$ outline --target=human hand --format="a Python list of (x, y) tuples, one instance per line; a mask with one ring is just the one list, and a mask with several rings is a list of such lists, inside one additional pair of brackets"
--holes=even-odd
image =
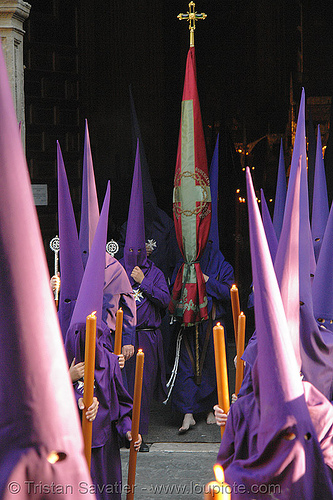
[(144, 274), (142, 270), (141, 270), (139, 266), (135, 266), (131, 273), (131, 277), (138, 283), (141, 284), (144, 278)]
[(147, 257), (149, 257), (153, 250), (152, 246), (148, 243), (146, 241), (145, 245), (146, 249)]
[(233, 393), (231, 398), (231, 402), (232, 404), (236, 402), (238, 398), (236, 394)]
[[(137, 451), (139, 451), (142, 441), (142, 437), (139, 433), (137, 441), (135, 441), (134, 445), (134, 449)], [(131, 431), (129, 431), (126, 433), (126, 437), (130, 443), (132, 440), (132, 438)]]
[(118, 355), (118, 359), (120, 368), (123, 369), (125, 365), (125, 359), (123, 354), (119, 354), (121, 355)]
[(214, 410), (214, 414), (217, 426), (225, 426), (227, 421), (227, 418), (228, 414), (225, 414), (223, 410), (217, 405), (216, 404), (213, 408)]
[(57, 275), (53, 275), (51, 279), (50, 280), (50, 285), (53, 292), (57, 291), (58, 292), (59, 292), (61, 283), (60, 274), (58, 271)]
[(76, 382), (84, 376), (84, 370), (85, 364), (86, 363), (82, 362), (75, 364), (75, 358), (73, 358), (73, 360), (70, 366), (69, 371), (71, 377), (72, 383)]
[(130, 344), (128, 345), (124, 345), (122, 348), (122, 354), (124, 355), (125, 361), (126, 361), (134, 355), (134, 346)]
[[(96, 397), (93, 397), (93, 402), (91, 405), (87, 410), (85, 414), (86, 417), (91, 423), (96, 417), (99, 405), (99, 403)], [(80, 410), (84, 410), (85, 408), (83, 401), (83, 398), (79, 398), (78, 401), (78, 406)]]

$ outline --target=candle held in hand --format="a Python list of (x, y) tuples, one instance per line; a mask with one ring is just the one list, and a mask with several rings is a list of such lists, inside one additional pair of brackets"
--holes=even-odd
[[(228, 380), (227, 364), (225, 344), (224, 327), (219, 323), (212, 329), (213, 330), (215, 357), (216, 372), (217, 384), (218, 400), (218, 404), (223, 410), (227, 415), (230, 407)], [(221, 436), (223, 436), (225, 426), (221, 426)]]
[(93, 312), (91, 315), (87, 316), (86, 321), (85, 352), (84, 386), (83, 400), (84, 406), (82, 421), (82, 429), (84, 441), (84, 449), (89, 469), (90, 469), (91, 457), (92, 427), (92, 423), (85, 418), (85, 412), (91, 405), (93, 401), (94, 387), (95, 358), (96, 338), (96, 312)]

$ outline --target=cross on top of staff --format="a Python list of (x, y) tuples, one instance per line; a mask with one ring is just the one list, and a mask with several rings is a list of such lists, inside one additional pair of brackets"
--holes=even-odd
[(190, 39), (190, 47), (194, 47), (194, 31), (196, 27), (196, 21), (200, 19), (204, 19), (208, 16), (204, 13), (202, 13), (198, 14), (195, 10), (195, 4), (192, 0), (189, 4), (189, 11), (185, 14), (180, 13), (177, 17), (180, 20), (185, 20), (189, 21)]

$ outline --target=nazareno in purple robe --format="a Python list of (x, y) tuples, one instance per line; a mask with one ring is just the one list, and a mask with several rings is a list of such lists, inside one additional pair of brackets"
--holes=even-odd
[[(239, 397), (237, 401), (232, 404), (229, 412), (226, 427), (217, 457), (217, 462), (226, 470), (231, 463), (237, 460), (246, 460), (257, 453), (257, 435), (260, 417), (260, 413), (258, 401), (259, 397), (252, 391), (243, 396)], [(325, 464), (329, 467), (330, 474), (333, 479), (333, 406), (322, 393), (315, 388), (310, 382), (303, 381), (304, 396), (311, 419), (324, 459)]]
[[(91, 474), (96, 495), (99, 500), (121, 500), (122, 479), (121, 464), (119, 446), (119, 439), (125, 440), (126, 432), (131, 430), (131, 421), (132, 399), (123, 386), (121, 373), (117, 356), (112, 353), (103, 344), (103, 336), (102, 332), (98, 327), (96, 344), (95, 379), (95, 389), (94, 394), (100, 402), (96, 418), (93, 423), (91, 469)], [(65, 347), (69, 363), (75, 357), (76, 363), (84, 361), (85, 335), (85, 324), (78, 323), (71, 326), (67, 333)], [(83, 397), (83, 384), (79, 381), (74, 384), (76, 399)], [(82, 485), (88, 488), (92, 485)]]
[[(206, 287), (208, 302), (208, 311), (211, 315), (214, 302), (215, 317), (212, 323), (209, 341), (202, 371), (200, 385), (196, 384), (193, 367), (183, 338), (180, 348), (180, 356), (176, 380), (172, 392), (171, 404), (173, 409), (183, 414), (190, 413), (210, 412), (217, 401), (215, 361), (212, 328), (219, 321), (223, 326), (230, 302), (230, 289), (234, 281), (233, 267), (225, 260), (221, 252), (209, 241), (200, 262), (202, 272), (209, 276)], [(195, 360), (195, 327), (190, 327), (185, 329), (193, 357)], [(199, 325), (199, 357), (201, 354), (205, 339), (208, 320)], [(177, 266), (174, 275), (176, 277)]]
[[(257, 354), (257, 342), (255, 331), (250, 340), (242, 358), (246, 363), (246, 373), (236, 403), (231, 406), (227, 422), (227, 427), (223, 437), (218, 456), (218, 461), (225, 469), (234, 460), (240, 458), (246, 458), (255, 451), (259, 411), (257, 401), (253, 391), (252, 374), (252, 368), (255, 362)], [(313, 425), (315, 429), (320, 446), (323, 453), (325, 463), (331, 470), (331, 474), (333, 478), (333, 407), (330, 401), (312, 384), (303, 379), (303, 386), (305, 399)]]
[[(254, 389), (259, 398), (259, 420), (257, 428), (257, 452), (249, 454), (248, 458), (240, 458), (231, 462), (226, 469), (225, 477), (228, 484), (233, 485), (233, 498), (260, 499), (268, 498), (273, 486), (275, 498), (299, 499), (333, 498), (333, 489), (316, 433), (315, 427), (311, 419), (299, 373), (299, 368), (291, 338), (278, 284), (263, 229), (249, 168), (246, 168), (249, 213), (251, 253), (253, 278), (255, 293), (255, 309), (258, 350), (257, 358), (252, 372)], [(242, 492), (237, 488), (244, 484)], [(300, 167), (297, 178), (299, 183)]]
[[(143, 350), (144, 354), (144, 365), (140, 422), (139, 432), (144, 435), (148, 433), (150, 405), (153, 397), (158, 401), (164, 401), (166, 394), (165, 366), (164, 362), (163, 343), (160, 327), (163, 313), (169, 304), (170, 296), (167, 284), (164, 275), (161, 270), (157, 268), (153, 262), (146, 258), (145, 263), (141, 268), (145, 276), (141, 284), (135, 283), (133, 285), (134, 294), (136, 298), (137, 312), (137, 321), (135, 345), (135, 354), (139, 348)], [(129, 393), (133, 396), (135, 374), (136, 354), (125, 362), (125, 368)]]
[(122, 345), (134, 345), (135, 339), (136, 313), (136, 304), (131, 285), (129, 279), (125, 270), (118, 260), (108, 254), (106, 255), (105, 280), (103, 294), (103, 303), (102, 320), (106, 323), (109, 328), (107, 335), (104, 340), (113, 351), (114, 343), (114, 335), (116, 324), (116, 316), (117, 310), (121, 307), (123, 311)]

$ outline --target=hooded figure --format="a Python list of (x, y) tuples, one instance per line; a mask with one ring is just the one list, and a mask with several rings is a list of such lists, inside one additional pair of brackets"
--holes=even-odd
[[(160, 329), (163, 314), (168, 305), (170, 298), (168, 287), (164, 276), (161, 270), (157, 268), (153, 262), (147, 258), (145, 240), (141, 172), (139, 146), (138, 142), (133, 178), (126, 236), (124, 251), (124, 256), (121, 262), (124, 266), (131, 283), (137, 306), (137, 319), (135, 349), (141, 348), (145, 354), (141, 407), (140, 426), (140, 434), (148, 434), (150, 404), (153, 397), (163, 402), (165, 396), (165, 370), (163, 350), (163, 341)], [(125, 368), (129, 393), (133, 395), (134, 389), (135, 365), (135, 356), (126, 362)], [(144, 443), (141, 451), (150, 451)]]
[[(319, 489), (321, 497), (332, 498), (333, 490), (316, 434), (305, 399), (304, 390), (299, 373), (299, 368), (290, 336), (288, 323), (258, 209), (249, 169), (247, 169), (248, 197), (252, 268), (255, 292), (255, 310), (258, 353), (253, 370), (253, 382), (257, 408), (256, 417), (248, 423), (248, 439), (250, 443), (254, 433), (256, 437), (256, 443), (243, 457), (238, 456), (227, 466), (225, 476), (227, 483), (233, 484), (234, 492), (233, 498), (266, 498), (273, 493), (276, 498), (296, 498), (317, 499)], [(224, 436), (227, 436), (234, 421), (228, 419)], [(241, 496), (238, 489), (240, 485), (244, 485)], [(224, 441), (223, 436), (221, 449)]]
[[(300, 262), (300, 289), (300, 338), (302, 365), (302, 373), (305, 379), (313, 384), (327, 399), (332, 400), (333, 374), (333, 340), (331, 332), (325, 328), (318, 326), (314, 315), (313, 298), (318, 282), (313, 289), (314, 277), (317, 273), (309, 217), (308, 204), (307, 175), (306, 162), (303, 162), (303, 156), (301, 160), (302, 166), (301, 176), (300, 211), (300, 250), (299, 254)], [(327, 297), (329, 302), (329, 293)]]
[[(83, 262), (86, 263), (89, 254), (88, 250), (82, 253), (80, 245), (66, 173), (59, 143), (57, 147), (58, 181), (58, 206), (60, 253), (61, 289), (58, 315), (64, 340), (75, 305), (84, 270)], [(113, 257), (106, 252), (106, 260), (102, 318), (109, 328), (105, 333), (105, 340), (113, 351), (116, 313), (121, 306), (123, 313), (122, 351), (126, 361), (134, 352), (134, 338), (136, 319), (136, 306), (131, 286), (123, 266)], [(84, 181), (83, 197), (87, 199), (82, 201), (83, 213), (87, 214), (81, 217), (81, 243), (85, 240), (85, 249), (90, 248), (88, 235), (95, 234), (98, 218), (95, 226), (96, 209), (97, 197), (91, 196), (95, 203), (87, 198), (88, 193), (96, 193), (95, 183), (90, 151), (88, 130), (86, 124), (85, 158), (84, 165)], [(99, 210), (97, 204), (98, 216), (99, 218)]]
[[(299, 113), (287, 195), (286, 204), (292, 192), (291, 186), (295, 186), (295, 181), (297, 169), (296, 155), (299, 154), (298, 160), (301, 164), (300, 197), (299, 218), (300, 222), (299, 265), (300, 334), (300, 354), (302, 361), (301, 369), (305, 379), (314, 385), (327, 399), (332, 400), (333, 360), (333, 349), (331, 332), (326, 328), (317, 324), (315, 320), (313, 300), (318, 304), (320, 300), (323, 305), (328, 304), (330, 295), (321, 281), (324, 273), (328, 278), (328, 272), (322, 268), (317, 274), (309, 217), (306, 153), (305, 128), (305, 94), (303, 89)], [(321, 314), (317, 314), (315, 318), (324, 319)], [(313, 288), (314, 275), (317, 275), (315, 286)], [(325, 289), (325, 298), (322, 296)], [(323, 298), (322, 302), (319, 296)]]
[(68, 182), (63, 159), (59, 143), (57, 141), (57, 161), (58, 183), (58, 218), (59, 224), (60, 258), (61, 290), (59, 304), (58, 316), (64, 341), (69, 326), (84, 272), (74, 212), (72, 204)]
[[(96, 342), (95, 375), (95, 388), (94, 393), (100, 403), (96, 418), (93, 424), (91, 466), (91, 473), (98, 499), (121, 499), (121, 465), (118, 439), (127, 437), (131, 427), (131, 420), (132, 400), (123, 385), (118, 359), (108, 348), (103, 341), (106, 327), (102, 320), (103, 290), (105, 262), (105, 251), (107, 224), (110, 196), (110, 187), (109, 184), (92, 246), (89, 255), (76, 304), (66, 338), (65, 348), (69, 364), (75, 356), (77, 362), (84, 362), (85, 343), (86, 317), (96, 310), (97, 323)], [(74, 384), (76, 398), (82, 397), (85, 382), (79, 381)], [(102, 488), (103, 485), (111, 485), (107, 488)], [(112, 488), (111, 495), (107, 494)]]
[[(140, 129), (131, 88), (129, 88), (130, 98), (133, 152), (133, 158), (136, 154), (137, 141), (139, 141), (143, 196), (144, 219), (145, 233), (144, 233), (147, 255), (154, 263), (164, 273), (166, 280), (170, 279), (179, 254), (173, 220), (169, 217), (165, 211), (158, 207), (157, 201), (150, 175), (149, 168)], [(120, 249), (116, 256), (119, 260), (123, 255), (128, 220), (121, 226), (119, 243)], [(163, 330), (168, 331), (164, 323)]]
[[(230, 306), (230, 289), (234, 281), (233, 268), (225, 259), (219, 248), (218, 213), (218, 137), (210, 169), (210, 181), (212, 204), (212, 213), (211, 222), (207, 245), (200, 260), (200, 267), (203, 273), (205, 280), (208, 305), (209, 319), (198, 325), (199, 351), (199, 375), (195, 366), (196, 350), (196, 326), (180, 328), (180, 324), (176, 323), (176, 332), (178, 333), (176, 359), (174, 371), (175, 375), (169, 382), (172, 397), (171, 402), (172, 408), (184, 416), (179, 432), (184, 433), (196, 423), (193, 414), (204, 412), (207, 414), (207, 423), (215, 423), (212, 410), (217, 399), (216, 386), (216, 375), (214, 359), (214, 349), (212, 329), (218, 321), (225, 326), (227, 314), (231, 315)], [(174, 271), (174, 280), (183, 261), (179, 261)]]
[(279, 239), (282, 227), (286, 197), (287, 188), (286, 183), (286, 177), (284, 157), (282, 139), (281, 137), (280, 151), (278, 169), (277, 182), (276, 187), (274, 208), (273, 219), (273, 223), (276, 233), (277, 239)]
[(332, 204), (323, 238), (312, 287), (313, 303), (313, 308), (314, 316), (318, 324), (322, 326), (321, 330), (325, 329), (333, 333), (333, 269), (332, 252), (333, 230), (333, 206)]
[(114, 336), (116, 325), (116, 317), (118, 309), (121, 308), (123, 312), (122, 343), (122, 350), (125, 360), (129, 359), (134, 353), (136, 317), (136, 304), (131, 285), (128, 277), (123, 267), (118, 260), (106, 253), (106, 262), (104, 282), (103, 303), (103, 308), (102, 319), (107, 324), (108, 328), (105, 339), (112, 351), (114, 346)]
[[(305, 91), (302, 89), (301, 99), (299, 111), (293, 152), (290, 170), (289, 183), (291, 186), (295, 181), (296, 174), (300, 156), (302, 165), (301, 173), (300, 200), (300, 229), (301, 245), (302, 251), (300, 251), (300, 269), (304, 268), (308, 269), (311, 277), (314, 276), (316, 265), (313, 244), (309, 248), (308, 241), (312, 242), (309, 213), (308, 185), (307, 176), (307, 163), (306, 140), (305, 113)], [(307, 276), (300, 274), (300, 300), (304, 300), (304, 293), (308, 291), (307, 286), (303, 281), (307, 281)], [(286, 203), (290, 194), (290, 190), (287, 190)], [(303, 252), (303, 245), (306, 247)]]
[[(30, 498), (41, 500), (48, 496), (62, 499), (70, 497), (75, 499), (83, 498), (78, 486), (82, 482), (90, 483), (90, 477), (83, 451), (83, 443), (76, 406), (68, 374), (68, 369), (63, 349), (63, 343), (49, 282), (49, 274), (29, 177), (14, 109), (3, 53), (0, 46), (0, 167), (1, 171), (0, 198), (0, 306), (1, 313), (0, 328), (0, 399), (3, 410), (0, 419), (0, 498), (6, 500), (15, 496), (23, 500)], [(57, 485), (57, 491), (46, 495), (42, 488), (33, 488), (38, 485), (51, 487)], [(87, 498), (95, 498), (90, 491)]]
[(317, 138), (317, 145), (314, 178), (313, 194), (312, 215), (311, 223), (313, 242), (316, 259), (317, 262), (328, 218), (329, 212), (326, 178), (324, 161), (322, 151), (322, 143), (321, 138), (320, 125), (318, 125)]
[(85, 129), (84, 152), (83, 164), (82, 185), (81, 214), (79, 240), (82, 256), (83, 264), (85, 268), (90, 249), (93, 241), (99, 218), (99, 209), (93, 164), (91, 149), (90, 144), (90, 139), (88, 125), (88, 121), (85, 119)]
[[(113, 350), (114, 340), (114, 334), (116, 322), (116, 312), (121, 307), (123, 312), (122, 352), (126, 361), (134, 352), (134, 337), (136, 318), (136, 307), (131, 287), (124, 269), (114, 257), (106, 253), (105, 280), (104, 287), (103, 308), (102, 319), (108, 326), (108, 330), (105, 331), (105, 340), (108, 344), (109, 348)], [(80, 225), (79, 242), (83, 265), (85, 268), (99, 219), (99, 209), (95, 179), (87, 120), (85, 120), (85, 132), (82, 186), (81, 215)], [(82, 279), (83, 270), (79, 274), (73, 264), (74, 256), (70, 253), (73, 247), (68, 243), (68, 267), (73, 277), (72, 289), (77, 282), (79, 275)], [(61, 283), (62, 292), (61, 296), (66, 302), (67, 310), (69, 307), (67, 294), (64, 293), (64, 277), (61, 273)], [(77, 258), (76, 244), (73, 252), (75, 259), (75, 265)], [(66, 239), (66, 232), (64, 236)]]

